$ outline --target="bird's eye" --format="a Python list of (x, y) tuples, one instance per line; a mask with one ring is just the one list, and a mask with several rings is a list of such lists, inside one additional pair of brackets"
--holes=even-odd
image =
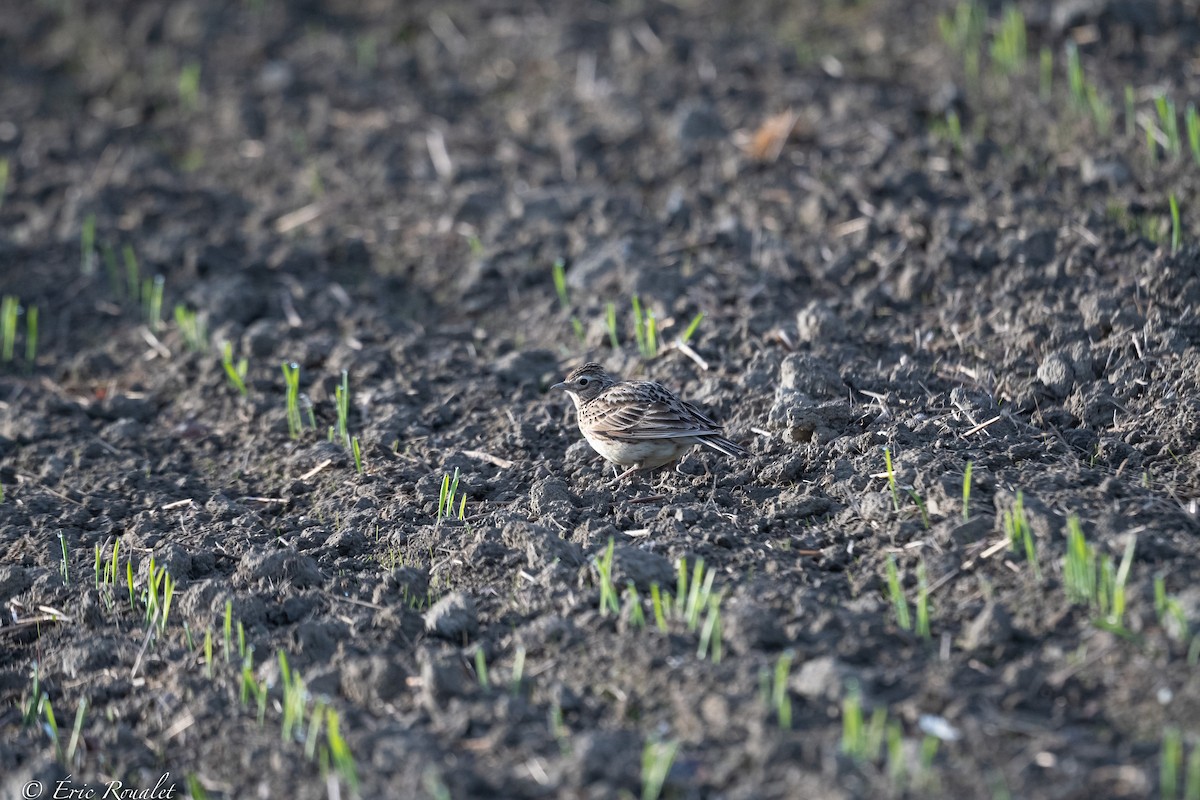
[(587, 386), (590, 381), (590, 379), (586, 377), (581, 377), (577, 381), (578, 385), (581, 387)]

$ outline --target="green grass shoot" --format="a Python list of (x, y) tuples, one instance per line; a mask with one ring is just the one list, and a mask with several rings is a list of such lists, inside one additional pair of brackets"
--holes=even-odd
[(1171, 251), (1172, 255), (1177, 254), (1181, 244), (1181, 226), (1179, 206), (1174, 191), (1169, 196), (1169, 204), (1171, 219)]
[[(453, 475), (448, 474), (444, 475), (439, 496), (439, 501), (437, 515), (437, 524), (440, 525), (443, 520), (453, 516), (455, 509), (455, 501), (458, 497), (459, 479), (459, 469), (455, 468)], [(460, 521), (465, 519), (465, 509), (466, 495), (465, 490), (460, 499), (457, 517)]]
[(18, 299), (11, 295), (5, 295), (0, 302), (0, 357), (5, 362), (11, 362), (14, 358), (17, 322), (20, 311)]
[(223, 624), (223, 642), (225, 659), (226, 663), (230, 663), (232, 656), (232, 600), (226, 600), (224, 611)]
[(475, 650), (474, 662), (476, 671), (477, 680), (481, 688), (488, 689), (490, 685), (486, 656), (482, 647)]
[(894, 557), (889, 553), (885, 568), (888, 594), (894, 609), (897, 623), (903, 630), (912, 630), (912, 622), (909, 607), (900, 583), (897, 566)]
[(635, 332), (635, 340), (637, 344), (638, 350), (642, 357), (648, 360), (654, 358), (658, 353), (657, 321), (652, 310), (648, 308), (643, 308), (639, 296), (634, 294), (631, 301)]
[(964, 471), (962, 494), (962, 517), (964, 522), (969, 521), (970, 515), (970, 500), (972, 484), (973, 470), (973, 461), (968, 461)]
[(609, 613), (618, 614), (620, 610), (618, 596), (612, 578), (612, 570), (615, 544), (614, 539), (610, 537), (603, 555), (593, 559), (593, 564), (597, 572), (600, 591), (600, 612), (603, 617)]
[(337, 414), (336, 434), (338, 441), (349, 447), (350, 443), (348, 432), (349, 395), (347, 370), (342, 370), (341, 383), (335, 388), (335, 402)]
[(900, 498), (890, 450), (890, 447), (884, 447), (885, 465), (886, 475), (893, 502), (894, 511), (900, 511)]
[(183, 66), (180, 71), (177, 87), (181, 104), (187, 110), (192, 111), (199, 107), (199, 91), (201, 72), (201, 65), (194, 61)]
[(174, 320), (187, 348), (193, 352), (203, 352), (207, 347), (207, 329), (204, 319), (195, 310), (191, 310), (182, 304), (175, 304), (173, 312)]
[(929, 587), (925, 562), (922, 558), (918, 563), (916, 572), (918, 587), (916, 606), (916, 633), (924, 639), (931, 639), (929, 612)]
[(1164, 94), (1158, 94), (1155, 99), (1155, 107), (1157, 112), (1160, 128), (1165, 134), (1167, 141), (1167, 152), (1171, 159), (1179, 158), (1182, 152), (1182, 146), (1175, 103)]
[(80, 235), (81, 261), (80, 260), (81, 273), (86, 276), (92, 276), (96, 270), (96, 251), (95, 247), (96, 235), (96, 219), (94, 214), (88, 214), (82, 223)]
[(679, 748), (679, 741), (658, 742), (648, 741), (643, 749), (642, 764), (642, 785), (641, 800), (659, 800)]
[(361, 475), (364, 471), (364, 467), (362, 458), (360, 441), (357, 436), (351, 439), (351, 448), (355, 464), (356, 472)]
[(350, 789), (352, 795), (356, 795), (358, 791), (358, 782), (354, 760), (347, 744), (340, 734), (339, 717), (334, 709), (326, 709), (326, 736), (331, 757), (336, 771)]
[(1068, 533), (1067, 550), (1063, 560), (1063, 582), (1068, 599), (1073, 603), (1090, 606), (1099, 615), (1096, 625), (1119, 633), (1124, 631), (1123, 620), (1126, 607), (1126, 588), (1136, 545), (1136, 537), (1129, 537), (1121, 562), (1117, 566), (1110, 555), (1101, 555), (1087, 541), (1078, 518), (1073, 515), (1068, 520)]
[(162, 322), (162, 306), (164, 286), (165, 282), (163, 276), (157, 275), (152, 279), (147, 279), (143, 282), (142, 291), (144, 317), (151, 332), (156, 333), (160, 330)]
[(69, 586), (69, 562), (68, 549), (65, 537), (61, 531), (57, 534), (60, 542), (61, 557), (60, 564), (60, 573), (64, 586)]
[(1024, 69), (1027, 56), (1027, 36), (1024, 16), (1016, 6), (1010, 3), (1005, 6), (1002, 15), (1000, 27), (991, 44), (991, 58), (993, 64), (1002, 75), (1013, 75), (1021, 73)]
[(1190, 151), (1196, 164), (1200, 164), (1200, 116), (1194, 103), (1190, 102), (1186, 105), (1185, 116), (1185, 127)]
[(606, 304), (606, 328), (608, 333), (610, 344), (613, 350), (618, 350), (620, 347), (617, 329), (617, 324), (616, 307), (615, 303), (610, 302)]
[(552, 273), (554, 286), (561, 306), (564, 311), (570, 312), (571, 308), (568, 289), (565, 277), (565, 262), (560, 258), (555, 260), (552, 266)]
[(1024, 509), (1023, 492), (1018, 491), (1013, 507), (1002, 515), (1002, 523), (1009, 542), (1009, 548), (1011, 552), (1017, 552), (1023, 549), (1027, 562), (1033, 565), (1035, 574), (1040, 581), (1041, 574), (1031, 527)]
[(243, 357), (235, 364), (233, 356), (233, 346), (231, 342), (226, 341), (223, 346), (222, 365), (229, 382), (244, 398), (247, 394), (247, 388), (245, 384), (245, 378), (248, 368), (248, 360)]
[(700, 312), (693, 318), (681, 337), (681, 341), (685, 344), (688, 343), (699, 327), (705, 316), (703, 312)]
[(781, 729), (790, 730), (792, 725), (792, 707), (791, 700), (788, 690), (788, 682), (794, 654), (792, 650), (785, 650), (776, 661), (771, 687), (771, 705), (775, 712), (778, 725)]
[(1078, 107), (1084, 107), (1086, 103), (1086, 83), (1076, 43), (1068, 41), (1065, 46), (1066, 58), (1066, 66), (1069, 90), (1073, 103)]
[(299, 380), (300, 366), (294, 362), (282, 362), (281, 367), (286, 381), (286, 411), (289, 434), (292, 439), (299, 439), (303, 429), (303, 423), (299, 408)]
[(644, 612), (642, 606), (640, 595), (632, 581), (626, 584), (624, 595), (624, 609), (628, 609), (626, 613), (632, 627), (637, 630), (644, 628), (646, 623)]
[(7, 188), (10, 173), (9, 160), (6, 158), (0, 158), (0, 207), (2, 207)]

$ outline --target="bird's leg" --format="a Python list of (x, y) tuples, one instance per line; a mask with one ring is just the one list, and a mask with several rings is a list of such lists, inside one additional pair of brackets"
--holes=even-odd
[(635, 464), (620, 474), (609, 483), (610, 486), (616, 486), (624, 479), (642, 470), (642, 466), (639, 464)]

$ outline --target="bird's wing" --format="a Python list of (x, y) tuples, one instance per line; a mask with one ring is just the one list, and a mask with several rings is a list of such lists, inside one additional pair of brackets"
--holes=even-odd
[(594, 399), (589, 405), (589, 415), (593, 415), (591, 425), (594, 433), (616, 440), (639, 440), (714, 436), (720, 434), (721, 427), (693, 406), (680, 400), (659, 384), (639, 381), (618, 384)]

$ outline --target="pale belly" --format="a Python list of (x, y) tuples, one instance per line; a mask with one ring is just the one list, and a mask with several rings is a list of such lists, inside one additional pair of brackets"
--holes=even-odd
[(584, 431), (585, 437), (594, 450), (610, 462), (626, 467), (637, 465), (644, 469), (651, 469), (665, 465), (675, 461), (694, 446), (695, 442), (690, 440), (652, 440), (633, 442), (617, 442), (589, 435)]

